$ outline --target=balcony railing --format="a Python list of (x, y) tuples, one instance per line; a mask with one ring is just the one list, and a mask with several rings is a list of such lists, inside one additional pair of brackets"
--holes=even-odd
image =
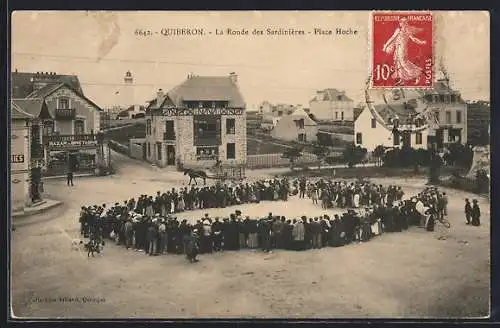
[(67, 109), (57, 108), (55, 112), (55, 118), (59, 120), (73, 120), (76, 116), (76, 111), (73, 107), (73, 109)]

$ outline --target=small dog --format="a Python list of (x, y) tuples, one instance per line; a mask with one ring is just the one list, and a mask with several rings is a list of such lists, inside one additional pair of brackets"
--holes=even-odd
[(79, 250), (81, 244), (82, 246), (83, 242), (83, 241), (79, 239), (72, 239), (71, 244), (71, 249), (74, 250)]

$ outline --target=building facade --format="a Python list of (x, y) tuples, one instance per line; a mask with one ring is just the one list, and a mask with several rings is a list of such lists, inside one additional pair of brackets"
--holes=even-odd
[(319, 90), (313, 99), (311, 99), (309, 103), (310, 113), (314, 115), (317, 120), (326, 121), (354, 121), (354, 101), (346, 95), (345, 91), (341, 91), (331, 88), (329, 89)]
[[(367, 149), (368, 152), (372, 152), (377, 146), (381, 145), (387, 148), (401, 148), (407, 146), (417, 149), (427, 149), (428, 145), (428, 139), (429, 129), (414, 129), (415, 131), (411, 133), (394, 133), (393, 128), (390, 122), (387, 107), (383, 105), (379, 105), (374, 107), (377, 112), (375, 116), (368, 108), (364, 108), (354, 123), (354, 142), (356, 146), (360, 146)], [(404, 115), (402, 109), (399, 113), (399, 118)]]
[[(73, 76), (58, 75), (54, 73), (20, 73), (14, 72), (12, 76), (12, 103), (25, 111), (34, 117), (32, 129), (41, 132), (41, 139), (36, 141), (43, 145), (41, 150), (36, 153), (42, 159), (36, 158), (32, 159), (40, 160), (42, 171), (49, 175), (58, 174), (65, 174), (68, 170), (77, 171), (94, 172), (98, 163), (104, 160), (102, 140), (99, 136), (101, 128), (101, 109), (83, 94), (78, 79)], [(16, 99), (15, 95), (23, 97)], [(31, 74), (31, 78), (25, 78)]]
[(275, 138), (288, 141), (309, 142), (314, 142), (317, 140), (318, 126), (316, 122), (302, 109), (297, 109), (291, 114), (283, 116), (281, 118), (277, 123), (271, 133), (271, 135)]
[(154, 163), (160, 167), (173, 166), (181, 164), (185, 167), (212, 167), (218, 161), (227, 166), (245, 165), (246, 161), (246, 117), (244, 100), (239, 90), (236, 73), (225, 77), (210, 77), (189, 75), (185, 81), (166, 93), (160, 90), (147, 108), (145, 153), (147, 161)]
[(449, 81), (445, 79), (440, 79), (435, 84), (434, 88), (426, 92), (424, 97), (428, 110), (433, 111), (439, 127), (429, 130), (429, 142), (436, 144), (439, 149), (456, 142), (466, 144), (467, 142), (467, 124), (468, 120), (467, 111), (467, 103), (462, 99), (459, 91), (453, 90), (450, 86)]
[(26, 205), (29, 205), (31, 199), (30, 195), (31, 177), (30, 179), (31, 158), (30, 154), (31, 150), (30, 144), (31, 140), (31, 134), (30, 129), (31, 123), (34, 117), (17, 106), (11, 105), (11, 152), (10, 156), (11, 160), (11, 180), (10, 184), (11, 194), (11, 208), (13, 212), (23, 210)]

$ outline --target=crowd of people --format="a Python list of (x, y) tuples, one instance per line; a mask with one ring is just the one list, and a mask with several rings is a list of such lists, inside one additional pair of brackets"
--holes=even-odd
[[(196, 255), (227, 250), (258, 249), (268, 252), (273, 249), (302, 250), (331, 246), (337, 247), (356, 242), (365, 242), (384, 232), (401, 232), (411, 226), (419, 226), (433, 232), (436, 220), (443, 220), (447, 215), (447, 195), (433, 187), (427, 188), (415, 196), (405, 198), (402, 188), (398, 186), (386, 187), (363, 181), (353, 182), (320, 180), (315, 181), (278, 179), (271, 179), (231, 186), (219, 184), (210, 187), (173, 189), (165, 193), (157, 192), (156, 197), (141, 195), (137, 200), (131, 199), (107, 208), (105, 204), (101, 206), (82, 207), (80, 218), (81, 232), (84, 236), (96, 239), (109, 238), (129, 249), (144, 252), (149, 255), (176, 254), (185, 254), (190, 261), (196, 260)], [(251, 218), (237, 209), (224, 218), (212, 217), (207, 213), (194, 223), (178, 219), (176, 213), (189, 210), (227, 207), (252, 202), (285, 200), (298, 194), (300, 198), (309, 197), (316, 205), (319, 198), (323, 209), (338, 207), (344, 209), (342, 214), (315, 216), (287, 217), (272, 213), (262, 218)], [(475, 199), (466, 216), (475, 225), (479, 225), (479, 208)]]

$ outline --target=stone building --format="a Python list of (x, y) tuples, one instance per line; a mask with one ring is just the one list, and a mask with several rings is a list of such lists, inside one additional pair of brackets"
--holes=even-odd
[(346, 95), (344, 91), (340, 91), (336, 89), (330, 88), (329, 89), (319, 90), (315, 96), (309, 101), (310, 113), (314, 115), (317, 120), (326, 121), (354, 121), (354, 101)]
[(147, 109), (145, 151), (147, 161), (154, 163), (160, 167), (173, 166), (181, 164), (185, 167), (213, 167), (218, 159), (224, 166), (243, 166), (246, 162), (247, 145), (246, 138), (246, 106), (242, 95), (239, 90), (236, 74), (232, 73), (228, 76), (201, 76), (189, 75), (185, 81), (166, 93), (159, 89), (156, 99), (151, 101)]

